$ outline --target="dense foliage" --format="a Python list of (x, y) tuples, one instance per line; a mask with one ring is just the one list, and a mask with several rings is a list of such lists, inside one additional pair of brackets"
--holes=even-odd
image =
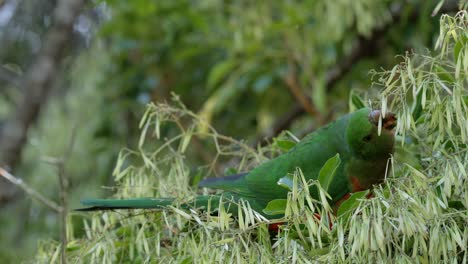
[[(329, 120), (335, 111), (342, 113), (346, 111), (346, 104), (334, 96), (344, 99), (350, 89), (366, 90), (369, 85), (368, 69), (394, 64), (394, 55), (401, 54), (408, 48), (419, 50), (432, 46), (438, 21), (428, 18), (434, 7), (432, 1), (416, 1), (411, 5), (404, 5), (398, 1), (285, 1), (205, 1), (201, 2), (183, 1), (170, 1), (158, 2), (141, 0), (130, 3), (123, 1), (109, 1), (112, 11), (112, 20), (103, 27), (103, 34), (110, 42), (110, 53), (113, 62), (107, 71), (110, 77), (106, 85), (114, 96), (125, 94), (140, 98), (159, 100), (170, 97), (170, 92), (176, 92), (188, 107), (197, 111), (204, 118), (215, 125), (223, 134), (250, 139), (259, 133), (268, 134), (275, 121), (290, 111), (297, 100), (319, 124)], [(373, 58), (355, 63), (354, 56)], [(348, 72), (349, 78), (337, 77)]]

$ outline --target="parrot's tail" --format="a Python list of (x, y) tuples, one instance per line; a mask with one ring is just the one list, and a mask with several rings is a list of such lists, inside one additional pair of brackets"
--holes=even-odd
[[(196, 208), (202, 208), (206, 209), (210, 208), (212, 210), (217, 209), (221, 200), (221, 196), (215, 195), (208, 195), (206, 196), (198, 196), (189, 202), (178, 204), (174, 198), (146, 198), (124, 199), (86, 199), (81, 201), (82, 204), (88, 207), (77, 209), (77, 211), (96, 211), (103, 210), (126, 209), (164, 209), (170, 206), (178, 206), (183, 209)], [(222, 197), (229, 199), (229, 197), (224, 196)]]

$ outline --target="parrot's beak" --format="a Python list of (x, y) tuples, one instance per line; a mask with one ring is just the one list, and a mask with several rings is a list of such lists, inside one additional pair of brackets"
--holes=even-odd
[[(397, 126), (397, 118), (395, 114), (388, 111), (382, 119), (382, 128), (383, 128), (390, 131)], [(377, 126), (378, 126), (380, 115), (381, 117), (381, 111), (379, 110), (374, 110), (369, 114), (369, 118), (370, 122)]]

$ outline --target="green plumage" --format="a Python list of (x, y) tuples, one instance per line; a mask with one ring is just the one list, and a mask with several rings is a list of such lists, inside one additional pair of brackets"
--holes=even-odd
[[(383, 181), (387, 167), (387, 162), (393, 152), (394, 138), (392, 130), (396, 121), (394, 114), (388, 113), (382, 120), (382, 131), (378, 136), (378, 123), (381, 111), (374, 111), (364, 108), (350, 114), (346, 115), (308, 135), (288, 152), (259, 166), (248, 173), (219, 178), (210, 178), (200, 182), (199, 187), (223, 190), (223, 197), (237, 201), (241, 199), (248, 201), (251, 207), (259, 213), (265, 208), (269, 201), (276, 199), (286, 199), (288, 191), (277, 184), (278, 180), (300, 167), (306, 179), (317, 179), (320, 170), (328, 159), (339, 153), (342, 161), (330, 186), (328, 191), (332, 199), (332, 204), (337, 202), (350, 192), (363, 190)], [(95, 199), (82, 201), (83, 204), (90, 207), (83, 210), (122, 209), (147, 208), (163, 208), (172, 204), (173, 198), (149, 199), (116, 200)], [(210, 201), (211, 208), (215, 208), (219, 203), (219, 195), (196, 197), (192, 202), (180, 206), (184, 208), (191, 207), (206, 207)]]

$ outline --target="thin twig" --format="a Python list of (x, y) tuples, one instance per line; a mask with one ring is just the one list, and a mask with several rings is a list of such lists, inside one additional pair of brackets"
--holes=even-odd
[(62, 244), (61, 251), (61, 256), (62, 264), (67, 263), (66, 253), (67, 243), (68, 245), (67, 230), (68, 204), (68, 177), (66, 176), (65, 165), (71, 154), (75, 142), (76, 136), (76, 128), (74, 128), (67, 148), (62, 158), (58, 158), (48, 157), (44, 158), (45, 162), (56, 166), (58, 170), (57, 176), (58, 176), (60, 192), (60, 205), (62, 209), (60, 213), (60, 223), (61, 221), (60, 230), (61, 240)]
[(300, 84), (298, 78), (298, 74), (296, 68), (296, 63), (297, 59), (294, 57), (293, 52), (289, 45), (287, 37), (284, 38), (285, 47), (287, 51), (288, 65), (289, 70), (288, 74), (284, 77), (284, 81), (287, 87), (296, 99), (296, 100), (306, 112), (315, 117), (319, 114), (312, 102), (311, 98), (304, 94), (303, 89)]
[(67, 264), (66, 251), (68, 241), (67, 234), (67, 228), (68, 206), (68, 192), (69, 182), (65, 170), (65, 166), (66, 162), (69, 158), (72, 152), (76, 137), (76, 129), (73, 129), (70, 141), (67, 149), (61, 162), (58, 167), (58, 174), (60, 190), (60, 202), (63, 209), (61, 213), (61, 231), (62, 249), (61, 247), (62, 264)]
[(284, 82), (285, 82), (290, 91), (296, 99), (297, 101), (305, 111), (306, 112), (312, 116), (317, 116), (318, 114), (309, 97), (306, 96), (303, 92), (298, 80), (294, 62), (290, 62), (289, 64), (290, 70), (289, 74), (284, 78)]
[(42, 195), (38, 192), (32, 188), (27, 185), (23, 180), (14, 176), (1, 167), (0, 168), (0, 175), (13, 184), (21, 188), (22, 189), (29, 195), (34, 199), (40, 202), (51, 209), (59, 213), (63, 210), (58, 204)]

